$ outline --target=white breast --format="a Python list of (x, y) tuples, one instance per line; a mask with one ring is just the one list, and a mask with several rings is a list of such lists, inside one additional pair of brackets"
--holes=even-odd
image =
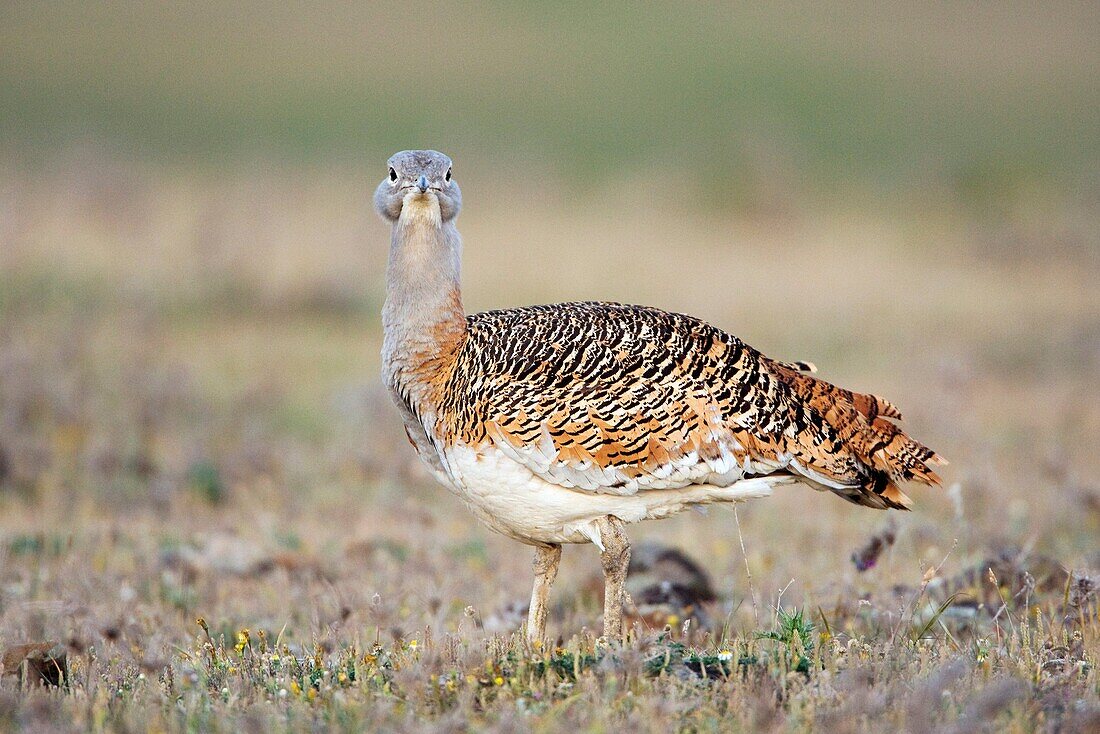
[(611, 514), (629, 523), (666, 517), (694, 506), (720, 502), (734, 502), (770, 495), (774, 485), (795, 481), (787, 476), (754, 478), (739, 481), (725, 487), (710, 485), (692, 485), (680, 488), (648, 490), (631, 495), (605, 494), (563, 487), (545, 481), (492, 445), (476, 449), (454, 444), (441, 452), (447, 476), (447, 486), (463, 499), (476, 516), (496, 531), (526, 543), (569, 543), (600, 542), (594, 521)]

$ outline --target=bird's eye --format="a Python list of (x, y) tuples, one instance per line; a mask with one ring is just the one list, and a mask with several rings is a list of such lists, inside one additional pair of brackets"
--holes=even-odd
[(398, 180), (398, 176), (396, 170), (392, 167), (390, 167), (388, 172), (389, 180), (394, 183)]
[(450, 168), (446, 171), (445, 177), (445, 181), (449, 182), (451, 180), (452, 172)]

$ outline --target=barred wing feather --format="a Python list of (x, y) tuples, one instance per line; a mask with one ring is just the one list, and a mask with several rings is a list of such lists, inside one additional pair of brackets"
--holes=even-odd
[(440, 405), (437, 425), (444, 441), (459, 441), (474, 447), (491, 444), (548, 482), (575, 489), (623, 494), (701, 484), (727, 486), (745, 477), (787, 473), (867, 507), (906, 507), (909, 501), (896, 485), (901, 481), (940, 482), (931, 466), (943, 461), (933, 452), (905, 435), (892, 421), (901, 414), (886, 400), (841, 389), (811, 375), (812, 363), (773, 361), (734, 337), (692, 317), (649, 308), (608, 303), (571, 303), (488, 312), (467, 317), (467, 337), (459, 350)]

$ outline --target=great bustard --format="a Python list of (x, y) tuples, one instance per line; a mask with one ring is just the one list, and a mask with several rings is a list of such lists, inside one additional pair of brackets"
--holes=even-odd
[(909, 501), (897, 485), (906, 480), (939, 484), (932, 466), (944, 463), (937, 454), (904, 434), (892, 421), (902, 417), (894, 406), (879, 397), (851, 392), (811, 376), (812, 364), (774, 361), (736, 338), (695, 318), (645, 307), (588, 301), (465, 314), (459, 284), (461, 241), (455, 223), (462, 199), (447, 156), (432, 150), (395, 153), (374, 198), (377, 210), (392, 226), (383, 321), (383, 377), (400, 408), (409, 440), (440, 482), (455, 492), (488, 527), (536, 548), (534, 586), (527, 625), (529, 639), (544, 638), (547, 595), (556, 575), (563, 543), (594, 543), (600, 550), (605, 579), (604, 634), (621, 637), (625, 579), (630, 552), (623, 525), (672, 515), (692, 506), (769, 496), (776, 485), (798, 482), (868, 507), (906, 509)]

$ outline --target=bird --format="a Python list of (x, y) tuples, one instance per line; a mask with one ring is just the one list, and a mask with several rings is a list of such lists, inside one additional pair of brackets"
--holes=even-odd
[(463, 204), (450, 157), (434, 150), (406, 150), (392, 155), (373, 199), (377, 212), (391, 227), (382, 318), (382, 378), (401, 415), (408, 440), (435, 477), (491, 529), (534, 548), (534, 581), (525, 631), (533, 645), (545, 641), (549, 592), (556, 578), (563, 544), (591, 543), (598, 547), (604, 579), (603, 635), (609, 640), (624, 640), (622, 612), (630, 553), (627, 525), (717, 503), (733, 503), (770, 496), (777, 487), (798, 484), (833, 493), (854, 504), (877, 509), (909, 509), (901, 484), (941, 485), (936, 469), (947, 461), (900, 429), (901, 412), (885, 398), (844, 389), (817, 377), (813, 363), (771, 359), (738, 338), (696, 318), (651, 307), (608, 302), (573, 302), (465, 313), (460, 284), (462, 241), (455, 223)]

